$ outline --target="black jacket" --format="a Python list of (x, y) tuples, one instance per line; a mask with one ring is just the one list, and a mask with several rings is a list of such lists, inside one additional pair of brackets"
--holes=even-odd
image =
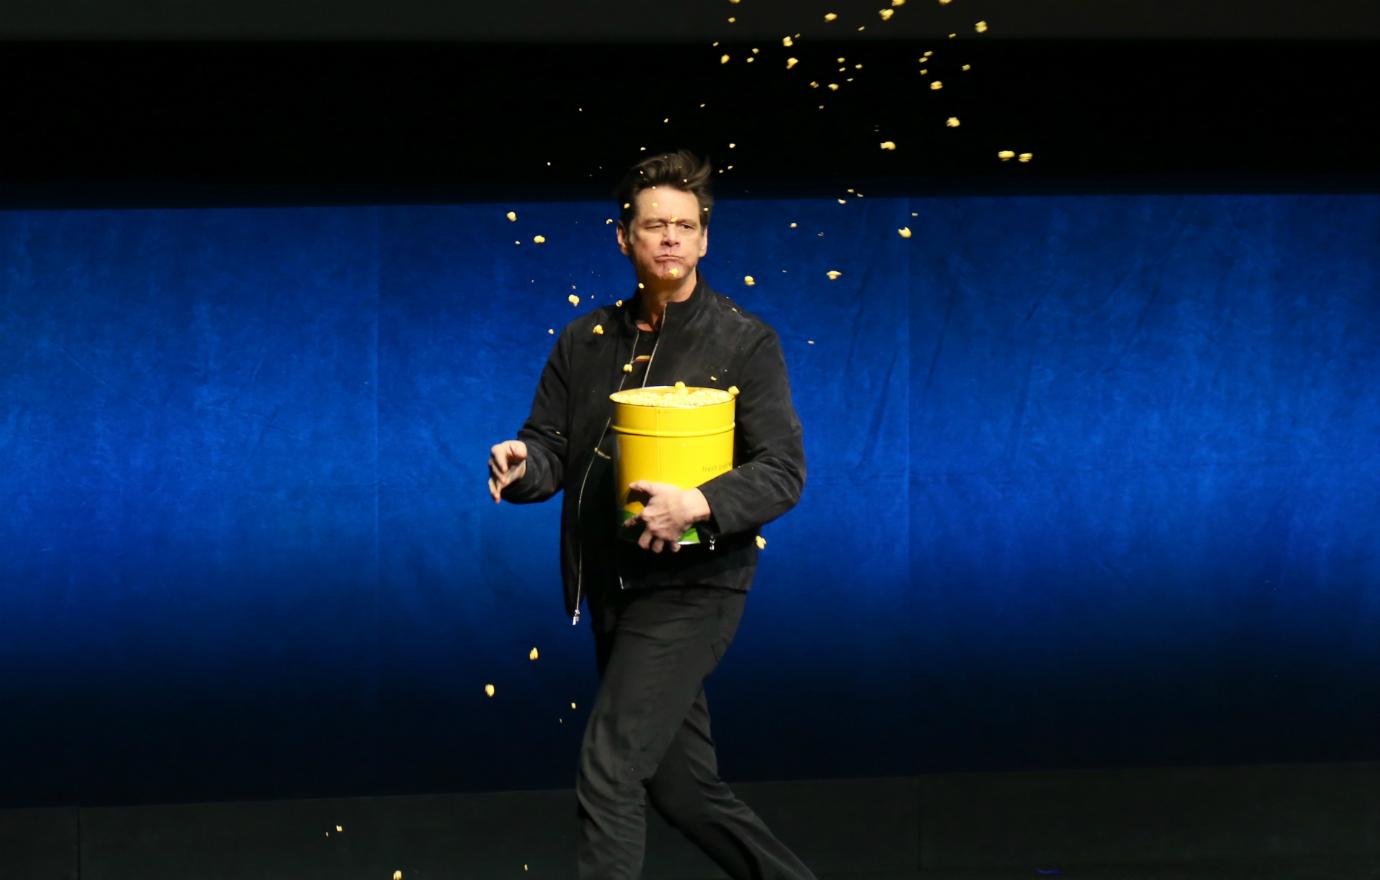
[(739, 389), (735, 407), (735, 468), (699, 486), (713, 511), (709, 522), (698, 524), (705, 543), (655, 555), (617, 537), (617, 508), (613, 488), (609, 395), (624, 383), (636, 335), (637, 303), (604, 307), (571, 322), (561, 333), (540, 377), (530, 415), (517, 435), (529, 449), (525, 475), (502, 492), (506, 500), (519, 503), (543, 501), (564, 488), (560, 547), (567, 613), (577, 620), (580, 599), (597, 580), (630, 588), (697, 584), (748, 590), (756, 565), (758, 528), (789, 510), (798, 500), (806, 477), (801, 427), (792, 404), (786, 368), (777, 334), (765, 323), (709, 288), (701, 276), (689, 300), (668, 303), (645, 385), (685, 385)]

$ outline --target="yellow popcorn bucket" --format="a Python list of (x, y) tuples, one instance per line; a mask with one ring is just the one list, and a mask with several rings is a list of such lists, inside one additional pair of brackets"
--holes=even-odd
[[(623, 390), (610, 395), (614, 404), (611, 425), (615, 434), (615, 477), (622, 524), (642, 512), (643, 502), (629, 498), (629, 484), (639, 480), (669, 483), (684, 489), (697, 486), (733, 468), (735, 398), (726, 390), (678, 385)], [(698, 544), (701, 539), (694, 525), (681, 537), (680, 544)], [(636, 530), (622, 529), (624, 537), (637, 538)]]

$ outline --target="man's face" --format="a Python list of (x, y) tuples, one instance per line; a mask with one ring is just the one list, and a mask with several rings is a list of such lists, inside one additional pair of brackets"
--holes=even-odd
[(639, 280), (645, 283), (673, 283), (678, 279), (688, 278), (693, 272), (699, 259), (707, 252), (707, 230), (702, 222), (698, 200), (692, 193), (664, 186), (641, 190), (635, 197), (633, 215), (627, 230), (620, 224), (616, 232), (621, 252), (630, 257)]

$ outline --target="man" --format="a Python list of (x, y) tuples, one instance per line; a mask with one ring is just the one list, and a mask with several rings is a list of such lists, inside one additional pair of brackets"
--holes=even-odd
[[(632, 262), (639, 289), (628, 305), (601, 308), (572, 322), (562, 332), (541, 375), (530, 415), (516, 438), (491, 447), (489, 489), (494, 501), (539, 502), (564, 489), (561, 553), (567, 610), (578, 623), (582, 598), (589, 609), (601, 682), (584, 735), (577, 779), (580, 818), (579, 876), (588, 880), (634, 880), (643, 868), (646, 800), (734, 878), (813, 878), (812, 874), (718, 776), (703, 683), (727, 648), (736, 630), (757, 561), (757, 529), (797, 503), (805, 475), (801, 428), (794, 411), (782, 352), (775, 331), (706, 286), (696, 266), (707, 251), (711, 205), (709, 164), (684, 151), (651, 157), (631, 169), (619, 187), (618, 247)], [(677, 383), (737, 390), (734, 469), (695, 488), (640, 482), (630, 486), (645, 502), (642, 514), (619, 527), (614, 483), (610, 393), (625, 388)], [(681, 547), (680, 539), (693, 523), (704, 541)]]

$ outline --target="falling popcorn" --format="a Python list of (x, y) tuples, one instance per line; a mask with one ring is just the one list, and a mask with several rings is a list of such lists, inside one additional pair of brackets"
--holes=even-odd
[(829, 22), (835, 21), (838, 17), (836, 13), (830, 12), (824, 15), (824, 21)]
[(736, 385), (732, 385), (727, 389), (727, 393), (735, 397), (739, 395), (740, 391)]
[(932, 82), (930, 86), (931, 90), (941, 90), (943, 87), (942, 81), (937, 80)]
[(786, 60), (786, 67), (788, 70), (792, 68), (798, 64), (798, 59), (791, 57)]
[(885, 151), (893, 151), (897, 148), (895, 142), (891, 141), (885, 141), (880, 143), (880, 148)]
[(793, 46), (793, 41), (791, 36), (785, 36), (783, 39), (783, 46), (788, 48)]
[(401, 870), (395, 870), (393, 876), (393, 880), (402, 880), (403, 874)]
[(568, 301), (574, 306), (579, 306), (579, 298), (576, 294), (572, 294), (568, 296)]
[(633, 369), (633, 365), (630, 363), (625, 363), (623, 366), (623, 372), (627, 373), (631, 373)]
[(843, 274), (837, 270), (828, 270), (826, 273), (830, 280), (835, 280)]
[(750, 287), (755, 285), (755, 279), (750, 275), (744, 276), (744, 281), (745, 285)]
[(966, 64), (962, 65), (961, 70), (966, 72), (971, 70), (971, 64)]
[(343, 826), (337, 824), (334, 829), (339, 833), (343, 832)]
[(539, 653), (537, 648), (533, 647), (529, 653), (529, 660), (534, 661), (539, 660)]
[(975, 25), (975, 29), (977, 33), (985, 33), (988, 29), (988, 24), (984, 21), (978, 21)]
[(897, 230), (900, 237), (908, 239), (912, 237), (912, 232), (909, 227), (903, 227)]
[(953, 0), (938, 0), (939, 5), (949, 5), (952, 1)]
[(577, 706), (575, 702), (571, 702), (570, 706), (572, 710), (576, 710)]
[(505, 215), (509, 221), (515, 222), (517, 219), (517, 215), (515, 211), (510, 211)]
[(892, 7), (899, 7), (905, 4), (906, 0), (892, 0)]
[(998, 153), (998, 158), (1002, 161), (1008, 161), (1016, 156), (1013, 150), (1003, 150)]
[(554, 328), (548, 328), (548, 335), (554, 335)]
[(949, 117), (946, 121), (946, 126), (952, 128), (956, 128), (961, 125), (960, 121), (958, 117)]
[(542, 235), (536, 235), (533, 239), (534, 243), (538, 244), (542, 244), (546, 242), (546, 238)]
[(484, 688), (485, 695), (491, 698), (495, 695), (496, 690), (494, 684), (486, 684)]
[(1018, 161), (1025, 163), (1030, 162), (1033, 158), (1033, 153), (1025, 152), (1027, 153), (1021, 153), (1018, 157)]
[(765, 549), (766, 543), (767, 543), (764, 537), (758, 534), (755, 539), (756, 545), (759, 549)]
[(596, 324), (593, 329), (593, 333), (596, 335), (603, 335), (604, 331), (602, 324)]
[(729, 63), (730, 59), (730, 55), (726, 54), (721, 55), (720, 63), (725, 64)]
[(879, 10), (879, 15), (883, 21), (891, 19), (894, 14), (894, 10), (889, 8), (886, 8)]
[(798, 224), (795, 222), (791, 222), (789, 226), (789, 228), (794, 229), (798, 228)]

